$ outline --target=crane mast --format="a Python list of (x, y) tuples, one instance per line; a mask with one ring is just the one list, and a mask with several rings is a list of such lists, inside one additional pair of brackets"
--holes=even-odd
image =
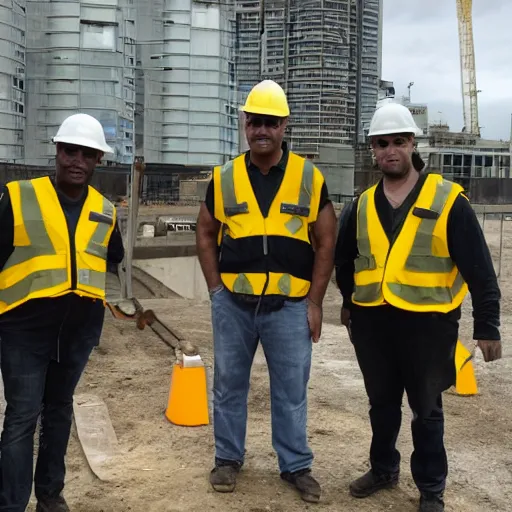
[(473, 34), (472, 19), (472, 0), (456, 0), (457, 4), (457, 8), (460, 50), (462, 91), (463, 99), (464, 125), (464, 131), (465, 131), (480, 137), (480, 129), (478, 117), (478, 104), (476, 80), (476, 73)]

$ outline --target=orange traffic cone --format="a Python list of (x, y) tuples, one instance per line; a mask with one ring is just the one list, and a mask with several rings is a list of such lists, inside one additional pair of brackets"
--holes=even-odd
[(186, 426), (200, 426), (209, 424), (208, 398), (207, 391), (206, 370), (204, 364), (199, 356), (190, 357), (183, 354), (183, 364), (176, 363), (173, 368), (167, 409), (165, 415), (168, 420), (175, 425)]
[(472, 362), (474, 355), (474, 351), (470, 352), (460, 341), (457, 341), (455, 357), (456, 373), (456, 381), (455, 390), (457, 394), (467, 396), (478, 394), (478, 388), (474, 368)]

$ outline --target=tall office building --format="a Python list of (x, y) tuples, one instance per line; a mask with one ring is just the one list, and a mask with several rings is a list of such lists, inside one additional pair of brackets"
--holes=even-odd
[(26, 82), (25, 78), (26, 40), (26, 0), (2, 0), (0, 4), (0, 151), (0, 161), (12, 163), (23, 162), (24, 156), (24, 137), (26, 106), (25, 96)]
[(242, 95), (261, 79), (269, 78), (278, 82), (287, 92), (292, 116), (290, 120), (288, 138), (294, 151), (314, 158), (319, 156), (321, 145), (354, 145), (357, 141), (360, 128), (375, 109), (380, 74), (381, 32), (381, 0), (235, 0), (235, 59), (238, 87)]
[(115, 155), (106, 155), (105, 161), (128, 163), (133, 160), (133, 128), (135, 93), (135, 11), (131, 0), (99, 0), (50, 2), (42, 0), (27, 0), (27, 58), (26, 79), (28, 100), (25, 156), (26, 164), (47, 165), (53, 163), (55, 151), (50, 141), (64, 119), (73, 113), (84, 112), (94, 116), (103, 124), (108, 143), (115, 149)]
[(147, 161), (173, 164), (194, 165), (215, 165), (223, 163), (234, 156), (238, 149), (235, 77), (232, 53), (234, 43), (230, 11), (226, 3), (208, 2), (197, 2), (193, 0), (139, 0), (137, 7), (138, 32), (137, 45), (137, 109), (136, 126), (138, 151), (143, 153)]
[(131, 163), (135, 154), (144, 155), (146, 162), (193, 165), (214, 165), (223, 163), (238, 152), (238, 119), (233, 48), (233, 18), (227, 2), (184, 0), (0, 0), (0, 160), (37, 165), (51, 165), (56, 153), (51, 141), (65, 117), (77, 112), (90, 113), (102, 123), (108, 142), (116, 151), (104, 157), (108, 163)]
[(359, 41), (358, 90), (358, 142), (364, 142), (378, 101), (379, 87), (382, 74), (382, 0), (359, 0), (358, 27)]

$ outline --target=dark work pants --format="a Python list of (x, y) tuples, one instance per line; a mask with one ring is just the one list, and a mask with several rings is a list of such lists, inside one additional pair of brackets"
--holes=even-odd
[(458, 321), (451, 315), (411, 313), (387, 306), (368, 308), (354, 307), (351, 313), (352, 339), (370, 403), (370, 418), (373, 434), (370, 452), (371, 469), (378, 474), (399, 474), (400, 454), (396, 448), (396, 442), (401, 425), (403, 393), (407, 392), (409, 404), (413, 412), (412, 431), (414, 450), (411, 457), (411, 469), (414, 480), (420, 492), (439, 494), (444, 491), (448, 470), (446, 452), (444, 446), (444, 420), (441, 393), (455, 383), (455, 369), (454, 356), (458, 333)]
[(34, 436), (39, 415), (40, 419), (39, 449), (34, 479), (36, 498), (57, 496), (63, 491), (65, 475), (65, 459), (72, 421), (73, 407), (73, 394), (93, 348), (98, 344), (104, 317), (104, 307), (100, 301), (81, 302), (73, 298), (73, 307), (86, 306), (80, 310), (69, 308), (62, 324), (40, 330), (11, 330), (0, 325), (1, 368), (7, 405), (0, 445), (0, 512), (24, 512), (29, 501), (32, 489)]

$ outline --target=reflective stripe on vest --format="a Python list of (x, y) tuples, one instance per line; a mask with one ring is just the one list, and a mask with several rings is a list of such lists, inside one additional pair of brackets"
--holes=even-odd
[(370, 241), (368, 231), (368, 219), (367, 215), (368, 199), (368, 194), (363, 194), (359, 200), (357, 231), (357, 243), (359, 256), (355, 261), (355, 269), (356, 273), (366, 270), (376, 270), (376, 263), (374, 255), (371, 252)]
[[(38, 221), (43, 218), (40, 206), (33, 186), (31, 181), (20, 181), (19, 183), (22, 214), (24, 221), (24, 226), (31, 244), (27, 246), (18, 246), (7, 261), (2, 270), (9, 268), (38, 256), (51, 256), (56, 254), (53, 244), (46, 230), (41, 231), (36, 223), (30, 221)], [(34, 240), (38, 241), (37, 246), (31, 245)]]
[[(47, 231), (39, 229), (43, 216), (34, 188), (31, 181), (19, 181), (21, 207), (24, 226), (31, 245), (25, 246), (17, 246), (2, 269), (2, 271), (40, 256), (53, 256), (57, 254)], [(59, 269), (40, 270), (33, 273), (9, 287), (0, 291), (0, 301), (4, 302), (9, 305), (20, 301), (30, 293), (57, 286), (66, 282), (68, 277), (67, 268)], [(37, 245), (32, 244), (37, 240)]]
[(225, 216), (228, 217), (242, 213), (247, 213), (248, 209), (248, 204), (245, 202), (238, 204), (236, 198), (234, 183), (234, 168), (233, 161), (228, 161), (221, 169), (221, 185)]
[[(433, 232), (438, 219), (445, 205), (452, 188), (452, 184), (444, 180), (437, 184), (433, 201), (430, 209), (422, 215), (411, 250), (406, 260), (405, 269), (414, 272), (441, 274), (448, 274), (453, 271), (455, 264), (449, 257), (440, 257), (433, 254), (432, 249)], [(458, 271), (451, 287), (426, 287), (389, 282), (386, 285), (393, 294), (411, 304), (449, 304), (452, 300), (461, 290), (464, 285), (464, 280)], [(359, 201), (357, 241), (360, 257), (355, 262), (355, 272), (376, 270), (375, 258), (371, 251), (367, 222), (368, 218), (368, 192), (361, 196)], [(354, 300), (363, 303), (370, 303), (378, 301), (381, 295), (382, 282), (377, 282), (364, 285), (355, 285)], [(418, 212), (418, 216), (422, 213)]]
[(452, 188), (452, 184), (444, 180), (437, 184), (436, 190), (430, 210), (438, 215), (431, 218), (422, 217), (416, 233), (415, 239), (405, 265), (406, 270), (431, 273), (448, 273), (452, 271), (455, 265), (452, 259), (448, 257), (439, 257), (432, 254), (432, 241), (434, 229), (438, 219), (445, 205)]
[(112, 204), (103, 196), (103, 205), (102, 212), (106, 220), (110, 220), (110, 223), (104, 222), (98, 222), (97, 226), (93, 235), (90, 240), (86, 249), (87, 253), (97, 256), (103, 259), (107, 259), (107, 252), (108, 248), (103, 244), (113, 222), (114, 208)]

